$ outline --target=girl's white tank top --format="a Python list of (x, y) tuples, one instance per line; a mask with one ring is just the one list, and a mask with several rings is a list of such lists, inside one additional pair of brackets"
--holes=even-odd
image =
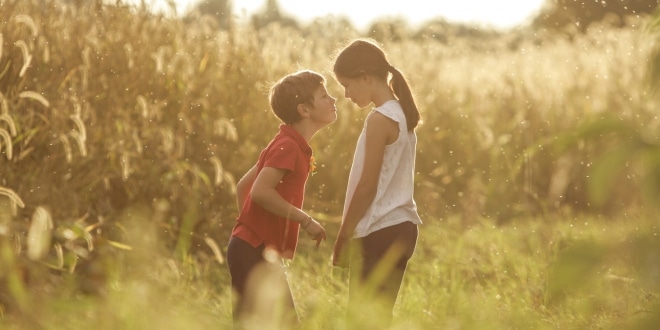
[[(422, 223), (417, 211), (416, 204), (413, 197), (414, 187), (414, 174), (417, 138), (415, 131), (408, 131), (406, 120), (403, 110), (397, 100), (391, 100), (372, 110), (378, 112), (398, 123), (399, 129), (399, 137), (395, 142), (385, 147), (384, 156), (379, 178), (376, 196), (362, 218), (359, 221), (354, 231), (354, 238), (364, 237), (380, 229), (408, 221), (418, 224)], [(366, 142), (366, 124), (358, 139), (350, 172), (343, 213), (345, 215), (363, 170)]]

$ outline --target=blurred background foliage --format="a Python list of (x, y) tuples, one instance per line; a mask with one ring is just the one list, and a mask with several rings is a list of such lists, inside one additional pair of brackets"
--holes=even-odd
[[(1, 0), (0, 5), (0, 177), (0, 305), (24, 307), (30, 298), (28, 287), (47, 287), (70, 275), (84, 292), (101, 292), (117, 257), (141, 244), (138, 226), (157, 236), (152, 245), (183, 260), (221, 260), (223, 247), (236, 215), (235, 182), (256, 160), (259, 152), (276, 131), (278, 123), (268, 109), (267, 90), (282, 75), (306, 67), (326, 74), (329, 92), (338, 98), (339, 120), (312, 140), (318, 170), (308, 181), (306, 208), (330, 224), (338, 222), (355, 141), (365, 114), (342, 97), (343, 91), (331, 76), (332, 56), (348, 39), (370, 36), (383, 44), (392, 63), (406, 73), (416, 93), (424, 122), (418, 131), (419, 138), (415, 195), (423, 220), (460, 216), (465, 229), (486, 219), (500, 226), (524, 217), (573, 217), (584, 214), (606, 220), (623, 215), (655, 214), (660, 186), (660, 147), (657, 85), (660, 69), (657, 18), (649, 17), (659, 1), (549, 1), (531, 24), (507, 31), (435, 20), (413, 30), (405, 21), (379, 20), (365, 31), (358, 31), (344, 18), (321, 18), (305, 26), (280, 12), (276, 0), (265, 1), (264, 10), (251, 17), (248, 24), (236, 24), (229, 0), (204, 1), (180, 18), (155, 13), (117, 1), (41, 0)], [(592, 263), (602, 262), (609, 249), (581, 250)], [(557, 280), (551, 292), (555, 300), (568, 282)]]

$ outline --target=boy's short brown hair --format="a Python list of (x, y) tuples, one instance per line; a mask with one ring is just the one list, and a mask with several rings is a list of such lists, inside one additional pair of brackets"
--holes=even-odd
[(297, 105), (302, 104), (313, 105), (314, 99), (314, 94), (318, 88), (325, 84), (325, 78), (319, 73), (309, 70), (303, 70), (287, 75), (274, 84), (270, 91), (269, 96), (271, 108), (275, 115), (286, 124), (292, 124), (298, 122), (301, 118), (297, 110)]

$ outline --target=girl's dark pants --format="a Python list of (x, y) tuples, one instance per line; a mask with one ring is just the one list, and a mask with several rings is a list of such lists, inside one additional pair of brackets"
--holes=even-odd
[[(237, 325), (246, 312), (249, 312), (250, 302), (246, 301), (245, 297), (247, 290), (248, 281), (254, 270), (259, 266), (263, 266), (266, 262), (264, 255), (264, 246), (263, 244), (255, 248), (241, 239), (236, 237), (231, 237), (227, 249), (227, 261), (231, 278), (231, 284), (236, 298), (232, 313), (234, 324)], [(288, 297), (284, 297), (290, 311), (297, 320), (293, 298), (287, 282), (286, 285), (288, 293)], [(285, 278), (286, 274), (282, 274)]]
[(360, 300), (365, 298), (364, 286), (372, 288), (384, 311), (391, 312), (395, 304), (408, 262), (414, 252), (418, 236), (417, 224), (408, 221), (381, 229), (362, 238), (355, 239), (351, 244), (352, 249), (351, 254), (349, 294), (349, 311), (361, 311)]

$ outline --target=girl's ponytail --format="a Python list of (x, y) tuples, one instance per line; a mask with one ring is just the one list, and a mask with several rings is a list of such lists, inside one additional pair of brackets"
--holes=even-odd
[(393, 75), (389, 83), (389, 84), (400, 103), (404, 112), (406, 118), (408, 131), (411, 131), (415, 129), (421, 120), (421, 116), (418, 109), (412, 93), (406, 79), (400, 71), (394, 67), (390, 65), (388, 71)]

